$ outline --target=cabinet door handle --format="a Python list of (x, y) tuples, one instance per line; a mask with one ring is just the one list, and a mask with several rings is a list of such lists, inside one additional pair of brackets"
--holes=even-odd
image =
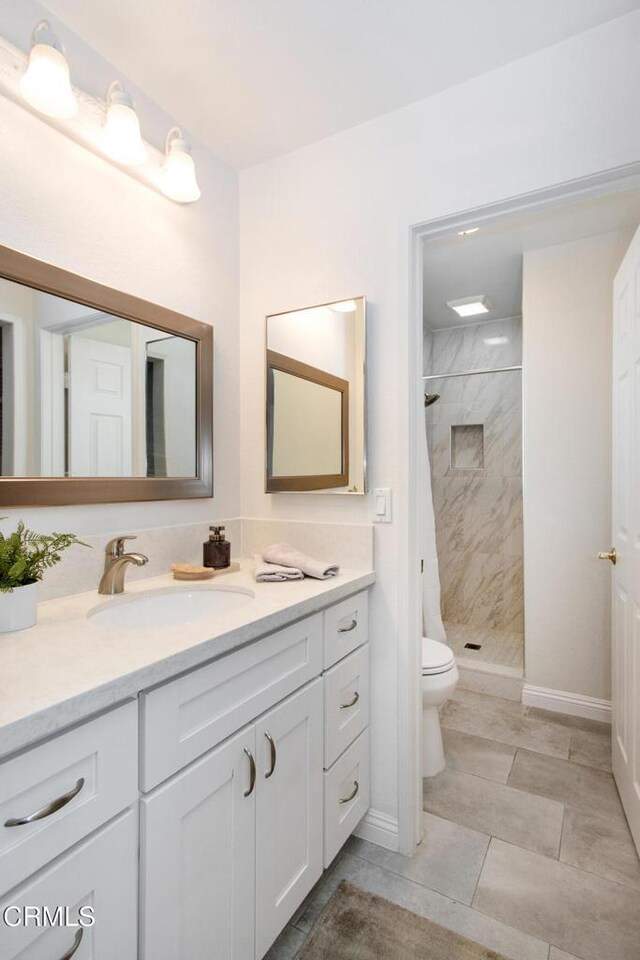
[(342, 633), (349, 632), (353, 631), (358, 625), (356, 616), (354, 617), (347, 626), (342, 627), (338, 627), (338, 633)]
[(244, 791), (244, 796), (249, 797), (252, 793), (255, 787), (256, 779), (256, 766), (255, 759), (251, 751), (245, 747), (244, 752), (249, 759), (250, 771), (250, 780), (248, 789)]
[(275, 742), (269, 733), (265, 731), (265, 736), (269, 744), (270, 750), (270, 769), (265, 775), (265, 779), (271, 778), (275, 770), (277, 758), (277, 752)]
[(359, 791), (359, 783), (356, 779), (354, 782), (354, 788), (350, 795), (344, 798), (339, 798), (339, 803), (344, 804), (349, 802), (355, 798)]
[(28, 824), (46, 818), (59, 810), (65, 806), (78, 795), (85, 783), (85, 779), (81, 777), (70, 791), (50, 802), (40, 809), (31, 814), (24, 817), (7, 819), (4, 824), (5, 827), (13, 827)]
[(357, 690), (353, 695), (352, 699), (340, 705), (340, 709), (347, 709), (352, 707), (356, 705), (360, 699), (360, 695)]
[(79, 928), (75, 936), (74, 941), (72, 945), (58, 960), (70, 960), (75, 954), (79, 948), (83, 937), (84, 932), (84, 928)]

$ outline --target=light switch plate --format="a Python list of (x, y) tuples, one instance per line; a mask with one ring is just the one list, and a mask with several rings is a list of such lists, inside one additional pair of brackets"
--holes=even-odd
[(374, 500), (374, 513), (373, 518), (374, 522), (391, 522), (392, 516), (392, 492), (391, 488), (377, 488), (373, 490)]

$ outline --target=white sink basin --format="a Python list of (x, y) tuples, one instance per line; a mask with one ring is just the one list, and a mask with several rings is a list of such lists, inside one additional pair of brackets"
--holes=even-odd
[(94, 624), (111, 629), (145, 629), (183, 625), (233, 612), (251, 602), (255, 596), (252, 591), (236, 588), (207, 587), (198, 589), (168, 589), (128, 596), (113, 600), (95, 608), (87, 614), (89, 620)]

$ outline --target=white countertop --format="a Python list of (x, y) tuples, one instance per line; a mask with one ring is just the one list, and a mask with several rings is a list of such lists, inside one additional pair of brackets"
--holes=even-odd
[[(242, 560), (240, 571), (223, 575), (205, 583), (176, 582), (170, 574), (129, 583), (122, 598), (106, 598), (93, 591), (41, 603), (38, 608), (38, 625), (20, 632), (0, 634), (0, 758), (152, 686), (224, 654), (372, 585), (376, 577), (372, 571), (342, 568), (337, 577), (322, 581), (309, 578), (291, 582), (255, 583), (252, 561)], [(256, 598), (235, 611), (171, 627), (111, 631), (88, 620), (87, 613), (106, 601), (118, 603), (130, 596), (169, 587), (187, 591), (213, 585), (217, 587), (250, 589)]]

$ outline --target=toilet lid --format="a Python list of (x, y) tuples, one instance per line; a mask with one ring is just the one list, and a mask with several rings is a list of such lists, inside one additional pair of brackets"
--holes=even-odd
[(450, 668), (454, 663), (455, 659), (453, 651), (444, 643), (428, 638), (423, 638), (422, 643), (422, 675), (429, 675), (443, 672)]

